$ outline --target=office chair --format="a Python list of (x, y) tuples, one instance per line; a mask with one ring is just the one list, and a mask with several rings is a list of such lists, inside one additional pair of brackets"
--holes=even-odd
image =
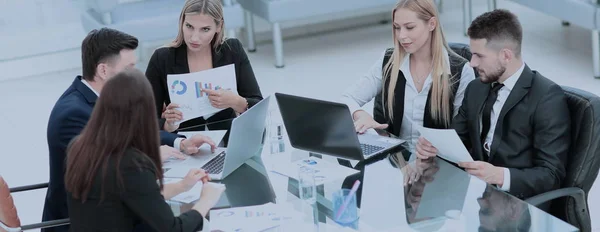
[(547, 202), (551, 202), (550, 213), (555, 216), (577, 227), (583, 232), (587, 232), (591, 231), (591, 221), (587, 204), (587, 196), (598, 174), (600, 165), (600, 97), (588, 92), (579, 89), (563, 86), (562, 87), (566, 95), (571, 117), (572, 135), (571, 145), (566, 166), (566, 177), (563, 181), (560, 189), (555, 190), (532, 197), (525, 201), (531, 204), (538, 206)]
[(26, 191), (38, 189), (47, 188), (49, 183), (44, 183), (40, 184), (11, 188), (10, 189), (4, 179), (0, 175), (0, 232), (17, 232), (35, 229), (47, 228), (61, 226), (69, 224), (69, 219), (56, 220), (44, 222), (28, 225), (21, 225), (13, 199), (11, 195), (13, 193)]

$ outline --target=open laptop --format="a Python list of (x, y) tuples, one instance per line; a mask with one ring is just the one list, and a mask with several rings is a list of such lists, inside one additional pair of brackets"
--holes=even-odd
[(326, 155), (330, 155), (345, 159), (354, 160), (365, 160), (377, 154), (383, 153), (401, 144), (406, 141), (395, 138), (381, 136), (373, 134), (358, 134), (355, 129), (353, 120), (348, 106), (344, 104), (279, 93), (275, 93), (284, 124), (290, 140), (291, 145), (295, 148)]
[(254, 156), (259, 155), (262, 150), (266, 119), (268, 110), (270, 97), (267, 97), (243, 113), (232, 121), (229, 140), (227, 148), (217, 148), (215, 152), (211, 154), (209, 149), (205, 148), (201, 148), (199, 152), (190, 157), (176, 168), (172, 168), (164, 174), (166, 177), (183, 178), (189, 170), (186, 168), (200, 167), (206, 171), (212, 180), (222, 180), (234, 171), (248, 160)]

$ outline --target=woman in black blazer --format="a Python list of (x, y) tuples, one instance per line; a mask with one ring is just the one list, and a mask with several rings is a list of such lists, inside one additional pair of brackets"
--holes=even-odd
[[(224, 26), (222, 5), (220, 0), (189, 0), (185, 3), (180, 16), (178, 37), (168, 46), (157, 49), (152, 56), (147, 67), (146, 74), (153, 87), (157, 109), (156, 113), (161, 120), (159, 124), (162, 129), (172, 132), (178, 129), (183, 130), (205, 130), (204, 124), (208, 124), (208, 130), (228, 130), (231, 126), (231, 120), (263, 99), (262, 95), (247, 56), (242, 45), (238, 39), (223, 39)], [(235, 68), (238, 95), (231, 91), (225, 90), (206, 90), (212, 106), (223, 110), (213, 115), (191, 119), (180, 124), (174, 123), (182, 120), (182, 113), (177, 109), (178, 105), (170, 101), (167, 74), (182, 74), (201, 71), (222, 66), (234, 64)]]
[(152, 101), (152, 89), (144, 74), (137, 70), (127, 70), (110, 79), (105, 85), (89, 121), (80, 135), (73, 140), (68, 149), (65, 182), (67, 193), (67, 203), (70, 215), (71, 231), (131, 231), (140, 224), (148, 225), (154, 231), (200, 231), (203, 226), (203, 218), (216, 203), (225, 188), (206, 182), (208, 178), (204, 172), (204, 184), (200, 198), (190, 211), (176, 217), (162, 195), (163, 185), (162, 165), (159, 153), (159, 133), (157, 125), (158, 121), (154, 115), (155, 107)]

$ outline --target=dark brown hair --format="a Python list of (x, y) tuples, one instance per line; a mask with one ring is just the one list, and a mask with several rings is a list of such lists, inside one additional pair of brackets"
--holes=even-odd
[(108, 28), (102, 28), (98, 30), (95, 29), (89, 32), (83, 41), (81, 46), (82, 64), (82, 75), (85, 80), (92, 81), (96, 73), (98, 64), (112, 61), (111, 59), (118, 57), (121, 51), (125, 49), (134, 50), (138, 47), (138, 38), (117, 30)]
[(515, 46), (513, 52), (519, 57), (521, 53), (522, 36), (523, 37), (521, 25), (516, 15), (505, 9), (498, 9), (493, 11), (487, 12), (477, 17), (471, 24), (467, 33), (471, 39), (486, 39), (488, 44), (496, 42), (512, 42)]
[(118, 184), (122, 184), (122, 178), (119, 172), (120, 162), (126, 154), (127, 149), (133, 149), (142, 154), (146, 155), (155, 166), (158, 179), (162, 190), (162, 166), (159, 153), (160, 142), (159, 137), (158, 122), (155, 116), (155, 109), (153, 93), (149, 82), (143, 73), (135, 69), (127, 69), (109, 80), (104, 87), (98, 101), (95, 106), (90, 119), (80, 135), (73, 140), (67, 151), (67, 163), (65, 177), (65, 186), (67, 191), (71, 193), (74, 199), (79, 199), (85, 202), (94, 180), (101, 167), (103, 171), (102, 186), (104, 186), (108, 164), (111, 159), (115, 161), (117, 169), (116, 177)]

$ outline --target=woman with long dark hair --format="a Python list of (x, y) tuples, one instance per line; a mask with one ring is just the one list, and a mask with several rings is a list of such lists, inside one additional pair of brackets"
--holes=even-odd
[(191, 210), (176, 218), (161, 193), (163, 176), (159, 148), (159, 131), (152, 89), (144, 74), (137, 70), (127, 70), (118, 74), (107, 82), (88, 122), (81, 134), (72, 141), (67, 152), (67, 165), (65, 179), (72, 231), (132, 231), (136, 225), (142, 223), (148, 225), (157, 231), (198, 231), (202, 229), (203, 219), (225, 189), (209, 183), (204, 184), (200, 199)]

